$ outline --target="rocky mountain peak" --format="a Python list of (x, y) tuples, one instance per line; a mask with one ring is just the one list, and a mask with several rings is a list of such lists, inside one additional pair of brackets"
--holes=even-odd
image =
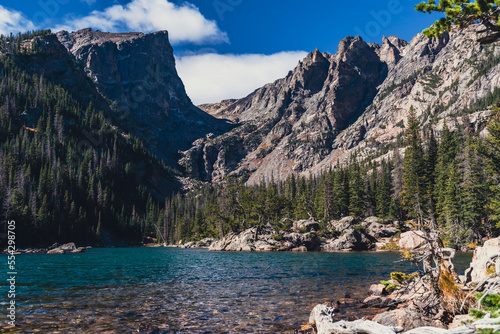
[(391, 36), (388, 38), (384, 36), (382, 45), (379, 47), (377, 47), (377, 52), (381, 60), (387, 64), (389, 68), (389, 70), (393, 68), (399, 61), (402, 57), (401, 54), (404, 49), (408, 43), (405, 41), (395, 36)]
[(317, 48), (315, 51), (308, 54), (304, 60), (300, 62), (296, 69), (292, 72), (294, 73), (292, 81), (293, 90), (302, 89), (310, 91), (313, 94), (322, 89), (325, 80), (328, 75), (328, 71), (331, 64), (329, 60)]
[[(229, 116), (252, 126), (243, 126), (224, 136), (200, 145), (185, 153), (185, 157), (181, 163), (188, 175), (201, 175), (205, 180), (216, 181), (234, 169), (252, 172), (249, 182), (256, 183), (270, 175), (279, 173), (281, 177), (305, 170), (315, 165), (331, 152), (333, 140), (339, 131), (351, 124), (372, 101), (377, 92), (377, 86), (381, 84), (387, 75), (387, 64), (380, 60), (375, 48), (368, 44), (359, 37), (347, 37), (339, 43), (339, 49), (336, 55), (321, 53), (318, 49), (308, 54), (286, 78), (280, 79), (257, 90), (243, 99), (215, 105), (204, 105), (204, 109), (221, 116)], [(231, 139), (232, 143), (240, 141), (240, 145), (229, 145), (225, 142)], [(205, 166), (203, 171), (192, 166)]]
[(189, 147), (193, 141), (211, 132), (218, 134), (228, 130), (226, 122), (217, 120), (194, 106), (187, 95), (183, 84), (176, 71), (172, 47), (169, 42), (167, 32), (163, 31), (147, 34), (133, 32), (129, 33), (111, 33), (85, 29), (70, 33), (63, 30), (56, 35), (61, 42), (74, 57), (94, 83), (101, 95), (112, 102), (113, 112), (108, 116), (125, 131), (144, 140), (148, 149), (168, 163), (173, 163), (178, 150)]
[(363, 39), (359, 36), (354, 37), (352, 36), (348, 36), (346, 37), (340, 41), (339, 41), (337, 54), (340, 55), (344, 55), (348, 50), (353, 48), (362, 44), (366, 44)]
[[(408, 42), (394, 35), (392, 35), (387, 38), (388, 42), (389, 42), (401, 51), (405, 47), (409, 44)], [(385, 36), (384, 37), (385, 39)]]

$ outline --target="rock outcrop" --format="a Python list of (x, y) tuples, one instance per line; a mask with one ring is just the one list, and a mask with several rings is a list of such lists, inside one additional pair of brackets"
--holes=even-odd
[[(240, 233), (230, 233), (223, 238), (215, 241), (209, 246), (209, 250), (216, 251), (320, 251), (329, 252), (375, 250), (378, 238), (393, 237), (398, 231), (391, 222), (379, 223), (380, 220), (375, 217), (371, 217), (359, 222), (356, 218), (348, 216), (338, 221), (331, 221), (323, 234), (319, 235), (320, 225), (317, 221), (309, 220), (289, 221), (290, 228), (283, 231), (274, 231), (271, 226), (250, 228)], [(193, 247), (195, 243), (189, 243), (183, 247)]]
[(81, 253), (85, 252), (87, 248), (85, 247), (76, 247), (75, 243), (66, 243), (68, 244), (59, 245), (55, 245), (48, 250), (47, 254), (58, 254), (77, 253)]
[(479, 283), (488, 277), (489, 274), (496, 273), (500, 273), (500, 238), (495, 238), (486, 241), (482, 247), (477, 247), (474, 253), (472, 261), (470, 267), (465, 274), (467, 282), (475, 283)]
[(63, 30), (57, 34), (58, 39), (74, 57), (94, 83), (101, 95), (110, 101), (111, 111), (105, 115), (127, 132), (143, 140), (152, 153), (161, 158), (168, 164), (173, 165), (176, 158), (177, 151), (189, 148), (193, 141), (212, 132), (220, 134), (230, 129), (226, 122), (218, 120), (195, 107), (187, 95), (183, 84), (176, 71), (172, 48), (168, 39), (168, 34), (165, 30), (150, 34), (136, 33), (110, 33), (85, 29), (70, 33)]
[(204, 239), (194, 242), (189, 242), (181, 246), (181, 248), (209, 248), (215, 241), (215, 239), (213, 238), (204, 238)]
[(211, 244), (208, 250), (215, 251), (254, 251), (259, 252), (282, 251), (313, 251), (318, 250), (321, 242), (317, 234), (313, 232), (301, 233), (296, 232), (278, 233), (274, 231), (270, 226), (260, 227), (261, 228), (254, 227), (246, 230), (240, 233), (230, 233), (223, 238)]
[(357, 230), (353, 228), (350, 228), (342, 232), (343, 233), (340, 237), (336, 239), (332, 239), (322, 245), (321, 248), (322, 251), (356, 251), (367, 250), (374, 247), (374, 239), (361, 230)]

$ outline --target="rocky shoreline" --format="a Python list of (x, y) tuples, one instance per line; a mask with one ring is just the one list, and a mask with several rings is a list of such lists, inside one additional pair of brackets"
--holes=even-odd
[(289, 220), (283, 221), (282, 225), (289, 226), (278, 231), (274, 230), (270, 225), (259, 227), (251, 227), (239, 233), (230, 233), (220, 239), (207, 238), (196, 242), (190, 242), (180, 245), (181, 248), (207, 248), (211, 251), (278, 252), (286, 251), (299, 252), (317, 251), (325, 252), (364, 251), (377, 251), (412, 250), (418, 248), (425, 240), (419, 232), (412, 230), (415, 226), (397, 221), (385, 220), (375, 217), (369, 217), (365, 219), (359, 219), (349, 216), (336, 221), (331, 221), (321, 228), (320, 223), (312, 219), (295, 221)]
[[(367, 297), (362, 303), (367, 307), (379, 308), (380, 313), (371, 319), (364, 318), (351, 321), (340, 320), (335, 316), (339, 309), (339, 303), (317, 304), (310, 314), (308, 330), (302, 333), (335, 334), (340, 333), (389, 334), (401, 333), (406, 334), (454, 334), (495, 333), (500, 332), (500, 320), (492, 309), (500, 309), (500, 301), (495, 301), (495, 305), (484, 308), (482, 316), (474, 318), (466, 312), (470, 308), (482, 309), (480, 301), (476, 302), (471, 293), (483, 291), (484, 295), (489, 294), (500, 294), (499, 278), (500, 274), (500, 263), (495, 262), (500, 256), (500, 237), (486, 241), (484, 245), (476, 249), (470, 266), (465, 275), (460, 277), (456, 295), (461, 297), (466, 308), (457, 310), (454, 314), (443, 312), (443, 308), (450, 307), (441, 300), (434, 305), (441, 311), (436, 314), (426, 314), (424, 306), (432, 298), (432, 294), (427, 283), (412, 276), (401, 275), (397, 273), (385, 284), (373, 284), (370, 289), (371, 296)], [(459, 301), (448, 299), (447, 304), (456, 303)], [(407, 287), (413, 283), (412, 289)]]

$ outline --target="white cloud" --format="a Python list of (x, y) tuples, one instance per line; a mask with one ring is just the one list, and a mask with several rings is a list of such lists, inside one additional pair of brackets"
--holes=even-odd
[(198, 8), (188, 2), (181, 5), (176, 5), (166, 0), (134, 0), (124, 6), (120, 5), (116, 5), (109, 7), (102, 11), (92, 11), (89, 15), (79, 18), (67, 18), (66, 23), (58, 26), (53, 29), (54, 31), (65, 30), (72, 31), (90, 27), (98, 30), (114, 32), (124, 32), (129, 31), (152, 32), (160, 30), (168, 30), (170, 40), (173, 44), (177, 44), (187, 42), (198, 44), (228, 42), (228, 37), (226, 33), (221, 31), (215, 21), (207, 20), (200, 12)]
[(28, 30), (32, 30), (36, 29), (35, 25), (21, 13), (16, 11), (10, 10), (0, 5), (0, 34), (8, 35), (12, 32), (13, 33), (24, 32)]
[(234, 55), (209, 54), (185, 56), (176, 58), (177, 70), (186, 87), (187, 92), (195, 105), (218, 102), (224, 99), (245, 97), (256, 89), (279, 78), (285, 77), (290, 70), (297, 66), (299, 60), (303, 59), (308, 53), (304, 51), (294, 51), (292, 52), (285, 52), (269, 55), (254, 54)]

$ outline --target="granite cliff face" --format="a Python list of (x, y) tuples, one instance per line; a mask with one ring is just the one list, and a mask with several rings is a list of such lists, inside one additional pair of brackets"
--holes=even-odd
[(136, 33), (108, 33), (86, 29), (70, 33), (63, 30), (57, 34), (58, 39), (74, 57), (94, 83), (101, 95), (110, 102), (112, 112), (108, 115), (119, 127), (144, 141), (150, 151), (169, 164), (173, 164), (178, 150), (187, 149), (193, 141), (210, 133), (220, 134), (230, 129), (227, 123), (210, 116), (193, 105), (187, 95), (183, 84), (176, 71), (172, 48), (168, 40), (168, 34), (165, 30), (150, 34)]
[[(244, 99), (224, 101), (218, 104), (200, 106), (205, 110), (218, 117), (228, 119), (245, 124), (231, 133), (210, 141), (198, 142), (185, 156), (180, 163), (189, 175), (209, 181), (217, 181), (232, 171), (249, 174), (250, 182), (258, 182), (262, 177), (270, 179), (271, 174), (280, 178), (314, 167), (332, 152), (332, 145), (339, 133), (355, 121), (372, 102), (378, 91), (378, 86), (384, 82), (388, 73), (400, 58), (400, 53), (406, 43), (394, 37), (385, 40), (383, 46), (367, 44), (360, 38), (349, 37), (340, 42), (337, 54), (333, 55), (314, 50), (292, 71), (286, 77), (257, 90)], [(204, 169), (198, 167), (196, 160), (203, 160)], [(231, 159), (225, 159), (228, 151)]]
[(468, 112), (468, 118), (461, 118), (463, 111), (492, 97), (495, 88), (500, 88), (500, 47), (497, 43), (484, 48), (475, 41), (475, 32), (470, 28), (453, 36), (444, 35), (441, 39), (429, 39), (418, 33), (409, 43), (394, 36), (383, 39), (382, 45), (366, 43), (359, 37), (349, 37), (340, 42), (337, 54), (333, 55), (316, 51), (309, 54), (287, 77), (262, 87), (243, 99), (199, 106), (216, 117), (229, 119), (242, 125), (223, 136), (207, 138), (197, 141), (191, 149), (185, 152), (180, 162), (187, 175), (208, 181), (219, 181), (229, 174), (246, 175), (250, 184), (266, 180), (285, 178), (291, 174), (305, 175), (317, 173), (339, 162), (345, 162), (355, 150), (361, 156), (380, 153), (380, 147), (394, 141), (404, 128), (410, 106), (414, 106), (423, 126), (430, 126), (437, 132), (441, 131), (445, 118), (452, 129), (467, 121), (476, 127), (485, 123), (488, 112)]

